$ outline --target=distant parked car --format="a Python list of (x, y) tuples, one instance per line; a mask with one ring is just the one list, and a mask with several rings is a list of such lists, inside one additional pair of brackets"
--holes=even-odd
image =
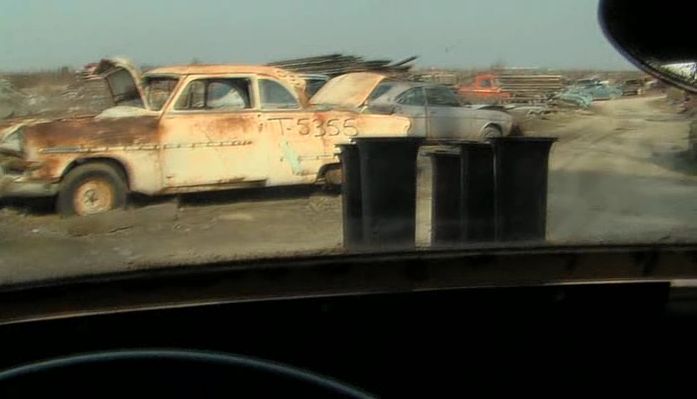
[(576, 84), (568, 88), (565, 92), (567, 94), (574, 94), (584, 96), (590, 96), (594, 100), (608, 100), (623, 96), (623, 92), (622, 88), (592, 79), (584, 79), (576, 82)]
[(459, 96), (468, 101), (494, 103), (507, 102), (512, 99), (512, 94), (504, 89), (496, 75), (492, 74), (481, 74), (475, 76), (470, 84), (461, 85), (456, 89)]
[(622, 86), (623, 96), (639, 95), (643, 95), (644, 82), (640, 79), (630, 79), (623, 81)]
[(513, 117), (508, 113), (498, 110), (486, 109), (486, 106), (476, 105), (463, 105), (457, 95), (447, 87), (441, 85), (419, 82), (384, 81), (375, 88), (368, 98), (365, 104), (364, 112), (395, 114), (409, 117), (413, 121), (409, 134), (435, 139), (451, 138), (472, 139), (506, 136), (511, 134), (513, 123)]

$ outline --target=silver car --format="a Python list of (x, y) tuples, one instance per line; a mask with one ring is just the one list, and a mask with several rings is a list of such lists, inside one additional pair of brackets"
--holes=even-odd
[(473, 105), (463, 105), (457, 95), (448, 88), (441, 85), (417, 82), (383, 81), (373, 91), (369, 96), (363, 107), (363, 112), (404, 115), (412, 118), (411, 135), (435, 139), (480, 139), (510, 135), (513, 127), (513, 119), (511, 115), (502, 111), (492, 110)]

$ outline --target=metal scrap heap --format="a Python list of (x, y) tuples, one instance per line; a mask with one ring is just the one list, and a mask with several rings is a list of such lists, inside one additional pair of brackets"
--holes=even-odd
[(412, 67), (410, 63), (418, 58), (414, 56), (394, 63), (390, 60), (366, 60), (361, 57), (351, 56), (339, 54), (332, 54), (320, 56), (310, 57), (278, 61), (270, 63), (268, 65), (292, 71), (297, 73), (314, 74), (323, 74), (332, 77), (352, 72), (357, 72), (372, 71), (385, 73), (393, 75), (406, 75)]
[(19, 109), (25, 106), (27, 99), (27, 95), (16, 89), (10, 81), (0, 78), (0, 119), (11, 116)]

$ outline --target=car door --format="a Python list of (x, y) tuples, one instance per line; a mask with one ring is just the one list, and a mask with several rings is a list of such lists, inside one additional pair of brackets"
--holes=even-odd
[(300, 102), (293, 89), (285, 85), (280, 81), (270, 77), (260, 77), (257, 82), (260, 101), (262, 129), (261, 134), (266, 137), (269, 142), (269, 150), (270, 156), (268, 184), (287, 184), (312, 183), (316, 180), (317, 174), (323, 165), (334, 159), (334, 144), (331, 139), (333, 134), (338, 134), (339, 121), (328, 120), (319, 113), (303, 109)]
[(410, 134), (417, 137), (427, 137), (428, 133), (428, 128), (426, 120), (426, 99), (423, 87), (415, 87), (407, 90), (395, 98), (395, 113), (401, 115), (409, 117), (411, 120)]
[(161, 153), (161, 165), (163, 172), (164, 186), (170, 188), (257, 183), (266, 181), (268, 167), (267, 150), (268, 144), (259, 133), (259, 110), (253, 91), (253, 76), (216, 76), (212, 77), (190, 78), (163, 116), (160, 127)]
[(477, 115), (476, 111), (461, 105), (456, 95), (446, 87), (425, 87), (426, 97), (427, 123), (429, 130), (428, 137), (437, 139), (448, 138), (473, 138), (477, 137), (478, 131), (475, 129), (478, 124), (476, 119)]

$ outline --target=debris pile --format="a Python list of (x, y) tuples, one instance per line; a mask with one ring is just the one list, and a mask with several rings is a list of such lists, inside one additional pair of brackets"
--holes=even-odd
[(62, 71), (56, 72), (29, 72), (6, 75), (0, 79), (0, 119), (40, 115), (46, 117), (96, 114), (113, 105), (107, 86), (103, 79), (79, 72), (75, 73)]
[(84, 80), (89, 80), (100, 79), (96, 71), (100, 63), (89, 63), (84, 66), (81, 70), (76, 73), (78, 77)]
[(24, 107), (28, 99), (26, 94), (21, 92), (14, 87), (11, 82), (5, 79), (0, 79), (0, 119), (10, 117), (14, 115)]
[(324, 74), (332, 77), (347, 73), (354, 72), (374, 71), (396, 75), (406, 75), (412, 67), (411, 63), (418, 58), (414, 56), (398, 62), (393, 62), (390, 60), (366, 60), (360, 57), (338, 54), (327, 55), (302, 58), (278, 61), (270, 63), (267, 65), (286, 69), (297, 73), (318, 74)]
[(83, 112), (93, 113), (97, 113), (113, 105), (113, 103), (110, 97), (107, 86), (104, 80), (100, 79), (78, 79), (67, 87), (60, 95), (65, 102), (71, 104), (72, 108), (79, 109)]

